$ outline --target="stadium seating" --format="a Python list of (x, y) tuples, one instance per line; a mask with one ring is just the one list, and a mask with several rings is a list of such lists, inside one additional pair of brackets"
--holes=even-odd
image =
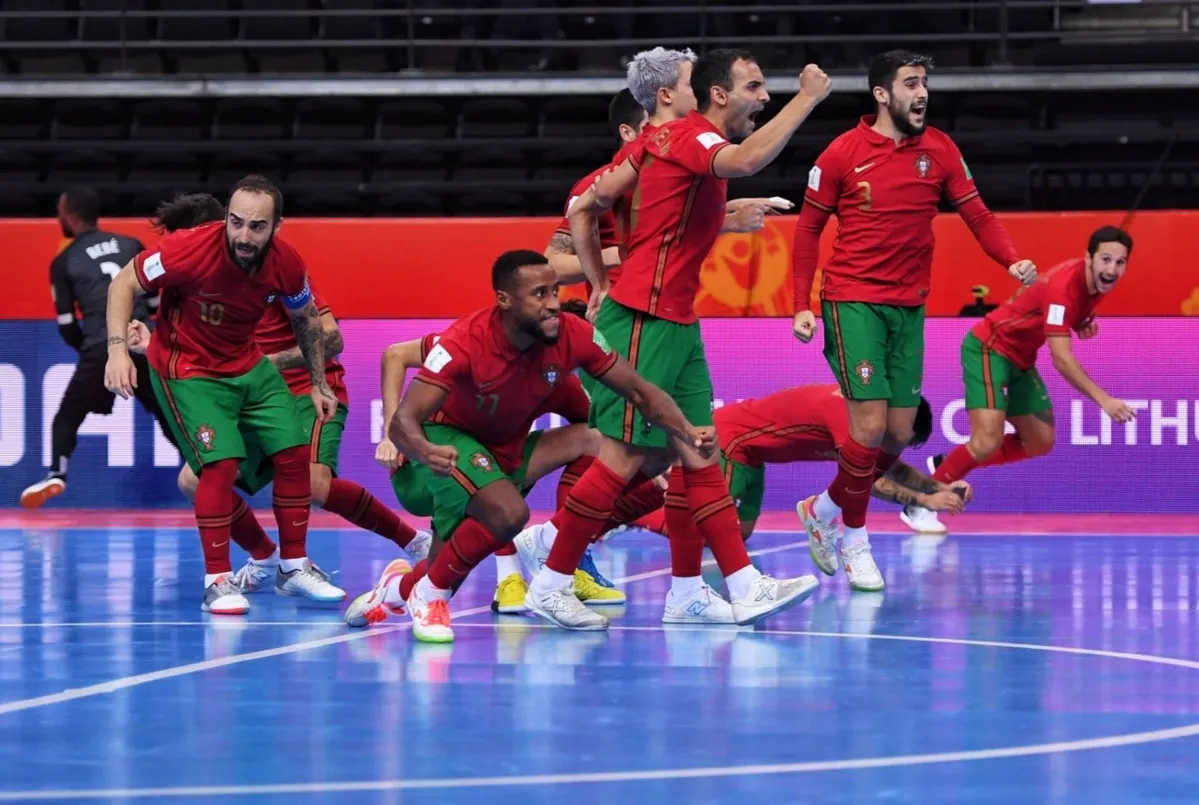
[[(654, 2), (655, 13), (639, 14), (631, 0), (617, 0), (598, 15), (594, 4), (510, 0), (474, 3), (494, 15), (466, 16), (444, 1), (293, 0), (6, 0), (0, 8), (0, 79), (107, 75), (325, 75), (390, 71), (579, 70), (619, 75), (622, 57), (652, 42), (715, 46), (750, 37), (767, 68), (792, 68), (811, 57), (830, 67), (856, 68), (875, 50), (901, 42), (933, 53), (942, 68), (1082, 63), (1100, 65), (1114, 54), (1156, 64), (1193, 45), (1157, 11), (1137, 16), (1054, 1), (1011, 8), (996, 1), (925, 3), (918, 16), (895, 2), (869, 12), (799, 1), (767, 11), (684, 13), (694, 2)], [(478, 97), (312, 97), (5, 99), (0, 125), (0, 215), (48, 215), (64, 184), (89, 183), (103, 193), (108, 214), (145, 215), (154, 201), (181, 189), (223, 191), (241, 174), (260, 170), (284, 183), (289, 213), (366, 215), (557, 214), (572, 182), (607, 160), (616, 145), (606, 126), (606, 96)], [(930, 121), (955, 135), (988, 202), (995, 209), (1121, 209), (1131, 204), (1148, 182), (1142, 206), (1187, 206), (1199, 195), (1199, 119), (1194, 91), (1116, 91), (1097, 73), (1096, 92), (953, 92), (934, 90)], [(832, 94), (769, 170), (732, 187), (733, 195), (798, 195), (815, 154), (871, 106), (864, 91)], [(1137, 24), (1158, 31), (1149, 53), (1095, 44)]]

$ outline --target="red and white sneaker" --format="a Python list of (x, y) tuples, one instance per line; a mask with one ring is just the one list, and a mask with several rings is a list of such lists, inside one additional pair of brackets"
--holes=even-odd
[(250, 606), (248, 601), (243, 595), (232, 574), (228, 573), (217, 577), (212, 584), (207, 587), (202, 603), (202, 612), (221, 615), (243, 615), (249, 612)]
[(412, 568), (406, 559), (396, 559), (389, 563), (382, 573), (376, 586), (371, 590), (358, 596), (345, 611), (344, 620), (347, 625), (353, 627), (363, 627), (384, 621), (390, 614), (403, 614), (404, 610), (402, 604), (389, 604), (386, 600), (386, 593), (389, 585), (395, 580), (410, 572)]
[(441, 644), (452, 643), (454, 639), (451, 621), (451, 616), (447, 600), (431, 596), (427, 598), (422, 595), (422, 586), (428, 584), (427, 577), (415, 586), (409, 596), (407, 606), (413, 621), (413, 637), (421, 643)]
[(65, 479), (55, 475), (50, 475), (45, 479), (28, 487), (21, 493), (20, 504), (23, 508), (30, 509), (39, 508), (51, 499), (64, 493), (66, 489)]

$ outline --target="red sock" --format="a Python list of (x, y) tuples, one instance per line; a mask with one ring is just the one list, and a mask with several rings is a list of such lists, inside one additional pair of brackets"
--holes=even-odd
[(306, 542), (311, 504), (311, 486), (308, 445), (302, 445), (280, 451), (271, 457), (274, 465), (273, 498), (273, 508), (279, 531), (280, 547), (280, 558), (286, 560), (306, 557)]
[(650, 479), (639, 472), (629, 483), (624, 491), (615, 503), (613, 514), (603, 528), (601, 534), (619, 526), (631, 523), (643, 516), (663, 507), (665, 500), (665, 492)]
[(668, 490), (665, 494), (664, 521), (669, 532), (672, 576), (680, 578), (701, 576), (704, 541), (704, 535), (696, 526), (688, 500), (687, 476), (681, 466), (676, 465), (671, 470)]
[(340, 516), (362, 529), (371, 531), (393, 542), (401, 548), (406, 548), (416, 534), (415, 530), (403, 521), (391, 510), (372, 495), (368, 490), (353, 482), (342, 479), (334, 478), (330, 483), (328, 496), (322, 508)]
[(938, 467), (933, 476), (934, 480), (945, 484), (962, 479), (972, 470), (980, 465), (964, 445), (960, 445), (950, 452)]
[(493, 554), (501, 545), (500, 541), (480, 522), (468, 516), (457, 528), (429, 567), (428, 576), (431, 583), (436, 587), (443, 590), (451, 590), (461, 583), (478, 564)]
[(202, 545), (206, 576), (232, 572), (229, 544), (233, 519), (232, 514), (232, 492), (238, 469), (238, 460), (226, 459), (205, 465), (201, 471), (193, 503), (196, 521)]
[(880, 449), (863, 447), (850, 436), (839, 450), (838, 472), (828, 490), (830, 497), (834, 503), (842, 509), (842, 521), (847, 528), (860, 528), (864, 526), (874, 479), (874, 472)]
[(406, 602), (416, 584), (427, 575), (428, 569), (428, 560), (421, 560), (413, 569), (412, 571), (402, 577), (400, 582), (399, 589), (402, 599)]
[(494, 553), (498, 556), (509, 556), (517, 554), (517, 550), (513, 542), (509, 542), (496, 549)]
[(267, 535), (242, 497), (233, 491), (232, 496), (233, 508), (231, 534), (232, 540), (256, 560), (264, 560), (273, 555), (276, 545)]
[(559, 531), (546, 562), (546, 567), (555, 572), (567, 575), (572, 575), (592, 541), (600, 534), (611, 513), (615, 502), (626, 485), (626, 480), (596, 459), (571, 490), (564, 505), (556, 514), (553, 520)]
[(873, 476), (875, 481), (884, 476), (895, 464), (899, 457), (898, 455), (893, 455), (885, 451), (880, 450), (876, 459), (875, 471)]
[(556, 495), (556, 509), (561, 510), (565, 505), (566, 499), (572, 489), (595, 459), (590, 456), (584, 456), (577, 459), (564, 468), (559, 479)]
[(739, 519), (725, 479), (718, 464), (713, 464), (702, 468), (684, 471), (687, 498), (692, 517), (712, 553), (723, 576), (727, 577), (751, 564), (744, 541), (741, 536)]
[(995, 466), (1016, 462), (1030, 458), (1029, 454), (1019, 436), (1015, 434), (1007, 434), (1003, 439), (1000, 450), (977, 465), (980, 467)]
[(651, 531), (655, 532), (664, 536), (668, 536), (668, 527), (666, 524), (666, 509), (663, 507), (633, 522), (631, 525)]

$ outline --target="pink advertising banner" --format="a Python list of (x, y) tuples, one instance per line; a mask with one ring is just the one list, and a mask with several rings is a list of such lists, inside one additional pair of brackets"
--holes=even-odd
[[(1100, 334), (1091, 341), (1075, 341), (1076, 355), (1093, 380), (1137, 409), (1137, 418), (1129, 424), (1114, 423), (1094, 404), (1070, 387), (1054, 370), (1045, 355), (1039, 365), (1054, 403), (1058, 441), (1050, 455), (1010, 466), (977, 470), (970, 478), (978, 492), (971, 510), (993, 512), (1071, 512), (1192, 513), (1199, 510), (1199, 498), (1194, 479), (1199, 473), (1199, 367), (1194, 351), (1199, 343), (1199, 318), (1100, 319)], [(702, 323), (718, 404), (762, 396), (792, 385), (833, 381), (821, 352), (822, 332), (807, 346), (792, 337), (789, 319), (711, 320)], [(383, 432), (379, 377), (380, 356), (388, 344), (440, 331), (448, 320), (347, 321), (341, 322), (347, 348), (343, 356), (350, 395), (350, 414), (341, 451), (340, 475), (362, 482), (383, 499), (394, 501), (386, 472), (373, 463), (374, 445)], [(935, 319), (927, 321), (924, 392), (934, 410), (934, 435), (927, 446), (904, 455), (905, 460), (922, 467), (927, 456), (948, 450), (968, 437), (959, 355), (960, 342), (976, 319)], [(832, 462), (769, 467), (764, 508), (788, 510), (801, 498), (825, 487), (836, 471)], [(536, 510), (553, 509), (554, 479), (546, 479), (529, 495), (530, 506)], [(546, 417), (537, 426), (554, 424)]]

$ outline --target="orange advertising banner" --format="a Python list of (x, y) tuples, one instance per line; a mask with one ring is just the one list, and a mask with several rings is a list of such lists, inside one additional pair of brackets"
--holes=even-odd
[[(543, 251), (559, 220), (551, 218), (407, 219), (287, 219), (281, 232), (304, 256), (315, 284), (339, 318), (422, 318), (455, 317), (491, 303), (490, 267), (497, 254), (516, 247)], [(1199, 315), (1199, 273), (1192, 243), (1199, 228), (1199, 211), (1139, 212), (1129, 227), (1136, 243), (1128, 275), (1099, 310), (1105, 316)], [(790, 256), (794, 217), (778, 217), (759, 234), (721, 236), (704, 265), (697, 309), (704, 317), (789, 316), (793, 310)], [(7, 275), (15, 278), (0, 297), (0, 319), (52, 319), (48, 277), (50, 260), (66, 244), (56, 220), (0, 218), (0, 240), (4, 245)], [(1014, 288), (1014, 281), (984, 254), (959, 216), (944, 213), (935, 220), (936, 249), (927, 315), (952, 316), (972, 301), (971, 286), (984, 285), (990, 288), (989, 302), (1001, 302)], [(1021, 253), (1044, 268), (1084, 252), (1089, 234), (1099, 226), (1120, 222), (1117, 213), (1016, 213), (999, 215)], [(138, 236), (148, 247), (158, 239), (145, 220), (107, 218), (100, 223), (109, 230)], [(837, 227), (831, 221), (822, 239), (821, 264), (829, 255)]]

